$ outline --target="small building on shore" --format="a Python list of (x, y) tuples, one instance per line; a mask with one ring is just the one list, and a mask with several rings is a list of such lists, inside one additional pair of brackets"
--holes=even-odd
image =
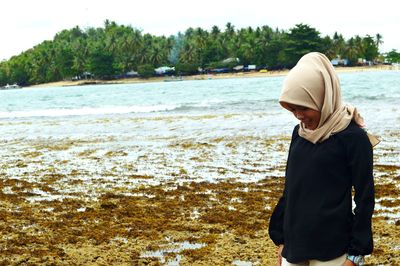
[(13, 89), (19, 89), (22, 87), (20, 86), (16, 83), (15, 83), (11, 85), (8, 84), (3, 87), (0, 87), (0, 89), (4, 90)]
[(337, 59), (332, 59), (331, 62), (333, 66), (347, 66), (349, 64), (349, 60), (348, 59), (344, 59), (336, 58)]

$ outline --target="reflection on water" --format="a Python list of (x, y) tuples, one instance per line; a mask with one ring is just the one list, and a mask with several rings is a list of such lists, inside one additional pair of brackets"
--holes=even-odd
[[(200, 243), (191, 243), (187, 241), (183, 241), (185, 242), (172, 242), (168, 244), (167, 244), (160, 249), (155, 251), (147, 251), (141, 254), (142, 259), (143, 258), (158, 258), (160, 262), (164, 265), (171, 266), (178, 266), (180, 265), (181, 257), (180, 253), (185, 250), (192, 250), (201, 248), (206, 246), (206, 244)], [(173, 258), (167, 260), (166, 257), (169, 254), (173, 254)]]

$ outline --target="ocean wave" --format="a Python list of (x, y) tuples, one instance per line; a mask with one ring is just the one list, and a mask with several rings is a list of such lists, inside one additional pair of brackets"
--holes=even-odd
[(205, 100), (197, 102), (192, 102), (169, 104), (161, 104), (141, 106), (118, 106), (96, 107), (68, 108), (58, 108), (40, 109), (25, 111), (16, 111), (0, 112), (0, 118), (16, 118), (39, 117), (51, 117), (74, 116), (101, 115), (116, 114), (139, 113), (168, 112), (177, 112), (181, 113), (192, 112), (199, 112), (221, 110), (225, 109), (234, 110), (255, 110), (268, 108), (275, 104), (276, 106), (276, 101), (268, 99), (256, 100), (231, 100), (213, 99), (211, 100)]
[(179, 105), (156, 105), (152, 106), (138, 106), (116, 107), (109, 107), (89, 108), (87, 107), (75, 109), (43, 109), (27, 111), (18, 111), (4, 112), (0, 112), (0, 118), (12, 118), (35, 117), (50, 117), (73, 116), (98, 115), (113, 114), (138, 113), (145, 113), (156, 112), (169, 111), (174, 110), (180, 107)]

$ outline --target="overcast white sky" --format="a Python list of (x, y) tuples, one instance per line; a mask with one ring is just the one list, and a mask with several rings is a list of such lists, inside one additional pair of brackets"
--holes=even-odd
[(344, 35), (346, 39), (357, 34), (361, 36), (369, 35), (374, 36), (378, 33), (382, 35), (384, 43), (381, 47), (381, 52), (386, 52), (392, 49), (400, 50), (400, 20), (398, 0), (332, 0), (328, 1), (318, 0), (255, 0), (240, 1), (234, 0), (201, 0), (197, 1), (171, 0), (148, 0), (140, 1), (118, 0), (107, 1), (99, 0), (2, 0), (1, 4), (0, 25), (0, 60), (7, 59), (24, 51), (45, 40), (51, 40), (56, 33), (64, 29), (69, 29), (77, 25), (82, 28), (91, 27), (102, 27), (105, 18), (120, 24), (129, 25), (155, 35), (170, 35), (175, 34), (179, 31), (183, 32), (189, 27), (200, 27), (209, 31), (213, 25), (217, 25), (223, 30), (227, 22), (231, 22), (237, 29), (250, 26), (254, 27), (266, 25), (276, 28), (287, 30), (299, 23), (305, 23), (317, 29), (323, 36), (332, 34), (336, 31)]

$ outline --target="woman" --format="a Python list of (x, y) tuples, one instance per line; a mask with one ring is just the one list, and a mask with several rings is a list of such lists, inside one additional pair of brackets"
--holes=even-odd
[[(373, 247), (371, 221), (374, 206), (373, 159), (372, 147), (378, 143), (377, 139), (365, 132), (362, 118), (354, 107), (342, 103), (339, 80), (332, 65), (326, 56), (320, 53), (314, 52), (302, 57), (285, 79), (281, 96), (279, 100), (281, 106), (293, 113), (300, 122), (294, 129), (290, 146), (286, 169), (284, 191), (270, 219), (269, 232), (271, 238), (278, 247), (278, 265), (308, 265), (312, 266), (323, 265), (363, 265), (363, 255), (371, 254)], [(356, 208), (352, 211), (352, 188), (354, 188)]]

